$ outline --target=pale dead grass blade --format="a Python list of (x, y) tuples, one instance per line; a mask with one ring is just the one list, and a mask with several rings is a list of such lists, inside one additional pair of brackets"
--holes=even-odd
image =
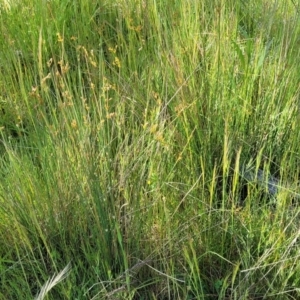
[(63, 270), (56, 275), (55, 274), (52, 278), (48, 279), (41, 289), (39, 295), (33, 300), (43, 300), (44, 298), (51, 289), (67, 277), (70, 271), (71, 267), (70, 262)]

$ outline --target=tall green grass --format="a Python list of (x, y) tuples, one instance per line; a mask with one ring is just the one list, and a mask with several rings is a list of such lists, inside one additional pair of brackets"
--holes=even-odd
[[(0, 299), (297, 299), (299, 295), (299, 208), (292, 195), (298, 192), (299, 166), (299, 28), (298, 2), (294, 1), (162, 1), (20, 1), (10, 2), (1, 0), (0, 5), (0, 88), (0, 177), (0, 279)], [(241, 164), (249, 164), (279, 177), (281, 185), (289, 187), (280, 191), (274, 206), (265, 192), (253, 183), (246, 184), (239, 175)]]

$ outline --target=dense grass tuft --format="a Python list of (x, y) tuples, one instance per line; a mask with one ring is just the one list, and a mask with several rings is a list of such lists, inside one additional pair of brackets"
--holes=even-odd
[[(299, 232), (299, 134), (299, 11), (297, 1), (183, 1), (179, 0), (163, 1), (8, 1), (0, 0), (0, 156), (0, 239), (0, 299), (265, 299), (296, 299), (300, 297)], [(257, 184), (252, 172), (246, 181), (240, 172), (244, 164), (262, 176), (268, 173), (279, 185), (277, 194), (271, 196), (264, 184)]]

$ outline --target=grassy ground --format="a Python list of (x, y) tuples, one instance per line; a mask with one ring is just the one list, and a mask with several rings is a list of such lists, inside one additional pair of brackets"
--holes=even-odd
[[(299, 208), (290, 195), (296, 193), (300, 171), (299, 166), (299, 101), (300, 27), (297, 1), (176, 0), (164, 1), (93, 1), (1, 1), (0, 8), (0, 136), (0, 299), (265, 299), (298, 299), (300, 295)], [(270, 205), (265, 191), (253, 184), (245, 184), (238, 174), (240, 166), (245, 163), (271, 173), (290, 187), (279, 192), (275, 205)]]

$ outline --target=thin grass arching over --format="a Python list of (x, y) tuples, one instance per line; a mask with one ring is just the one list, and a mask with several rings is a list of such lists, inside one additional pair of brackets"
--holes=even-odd
[(299, 84), (299, 8), (296, 1), (184, 1), (180, 0), (138, 1), (6, 1), (0, 0), (0, 239), (0, 299), (298, 299), (300, 295), (299, 242)]

